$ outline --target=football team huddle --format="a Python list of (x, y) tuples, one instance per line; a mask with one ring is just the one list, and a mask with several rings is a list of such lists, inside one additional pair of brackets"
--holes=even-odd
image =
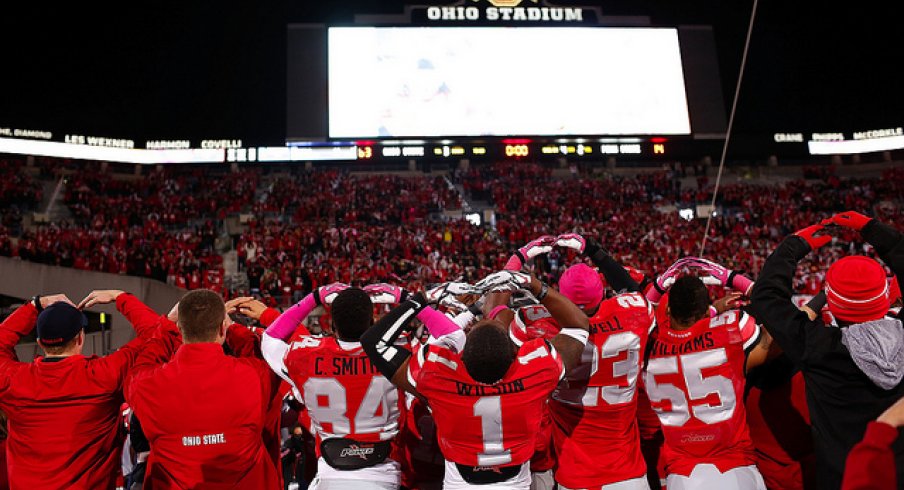
[[(688, 489), (765, 490), (783, 471), (760, 469), (745, 407), (749, 376), (782, 357), (803, 378), (819, 488), (842, 488), (854, 472), (847, 458), (872, 423), (904, 396), (904, 346), (895, 276), (904, 272), (904, 236), (895, 228), (855, 212), (846, 211), (788, 236), (772, 254), (755, 279), (700, 257), (683, 257), (657, 277), (647, 277), (612, 257), (596, 239), (576, 233), (540, 236), (515, 251), (504, 268), (475, 283), (449, 282), (420, 292), (385, 283), (356, 287), (338, 283), (320, 287), (283, 312), (263, 312), (251, 297), (226, 301), (208, 290), (189, 291), (168, 315), (158, 315), (124, 292), (96, 291), (76, 306), (59, 297), (37, 298), (0, 327), (4, 353), (36, 322), (42, 348), (85, 335), (62, 327), (65, 313), (115, 301), (137, 329), (140, 337), (104, 360), (117, 359), (116, 375), (85, 377), (84, 384), (118, 383), (148, 442), (144, 488), (280, 488), (278, 414), (286, 395), (303, 405), (301, 420), (316, 440), (316, 489), (365, 489), (430, 488), (432, 482), (448, 489)], [(41, 421), (34, 408), (60, 402), (38, 388), (62, 354), (51, 349), (31, 366), (4, 358), (0, 404), (10, 419), (9, 470), (13, 488), (26, 488), (33, 457), (40, 459), (43, 449), (25, 449), (21, 442)], [(792, 302), (794, 272), (803, 257), (832, 241), (832, 229), (856, 230), (891, 270), (892, 278), (878, 260), (854, 255), (835, 262), (827, 273), (825, 291), (800, 307)], [(579, 258), (552, 288), (531, 271), (536, 258), (556, 248), (569, 249)], [(305, 321), (322, 306), (330, 311), (332, 332), (311, 334)], [(439, 471), (416, 452), (426, 441), (435, 441), (440, 457)], [(234, 325), (229, 314), (244, 314), (259, 319), (265, 330)], [(73, 488), (92, 488), (81, 475), (68, 479)], [(70, 399), (90, 400), (89, 394), (68, 393)]]

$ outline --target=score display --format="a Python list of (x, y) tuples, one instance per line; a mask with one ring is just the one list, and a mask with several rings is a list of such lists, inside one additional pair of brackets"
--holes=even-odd
[(550, 141), (523, 139), (504, 140), (500, 142), (446, 142), (430, 144), (426, 142), (416, 145), (370, 143), (366, 146), (357, 146), (358, 160), (369, 160), (379, 157), (386, 159), (398, 158), (429, 157), (441, 159), (501, 159), (506, 160), (547, 159), (561, 157), (586, 159), (590, 158), (605, 159), (611, 156), (660, 158), (671, 155), (671, 142), (667, 143), (665, 138), (640, 139), (636, 138), (626, 138), (619, 140), (608, 140), (592, 142), (588, 140), (570, 140)]

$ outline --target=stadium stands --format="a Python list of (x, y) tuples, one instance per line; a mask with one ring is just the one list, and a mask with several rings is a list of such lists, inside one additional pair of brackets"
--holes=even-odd
[[(3, 190), (3, 226), (0, 230), (0, 254), (52, 265), (155, 278), (185, 288), (209, 287), (231, 296), (251, 293), (277, 298), (282, 305), (320, 285), (335, 281), (394, 282), (422, 285), (455, 279), (474, 280), (502, 267), (508, 251), (538, 234), (578, 230), (598, 237), (615, 257), (653, 276), (681, 256), (697, 254), (706, 220), (681, 218), (675, 210), (711, 202), (712, 180), (700, 175), (690, 181), (675, 169), (621, 176), (583, 171), (564, 177), (554, 177), (552, 167), (522, 162), (478, 166), (444, 177), (357, 174), (331, 169), (313, 171), (251, 168), (233, 172), (187, 167), (165, 168), (140, 175), (95, 171), (99, 163), (40, 161), (41, 172), (26, 171), (23, 161), (8, 157), (0, 162)], [(820, 215), (847, 209), (873, 209), (876, 216), (891, 223), (901, 218), (904, 169), (892, 166), (879, 178), (839, 178), (830, 170), (782, 183), (727, 183), (721, 189), (706, 255), (731, 267), (755, 273), (780, 238)], [(43, 184), (65, 176), (64, 200), (70, 219), (22, 227), (22, 217), (41, 202)], [(862, 247), (853, 240), (823, 251), (808, 264), (815, 274), (801, 273), (796, 283), (801, 293), (813, 292), (821, 286), (823, 265)], [(495, 210), (495, 229), (476, 226), (462, 219), (445, 219), (442, 211), (461, 209), (462, 199), (485, 204)], [(575, 257), (555, 251), (540, 266), (551, 282)], [(235, 271), (248, 279), (235, 286), (226, 279), (223, 255), (235, 249), (238, 265)], [(243, 212), (255, 216), (236, 232), (225, 221)]]

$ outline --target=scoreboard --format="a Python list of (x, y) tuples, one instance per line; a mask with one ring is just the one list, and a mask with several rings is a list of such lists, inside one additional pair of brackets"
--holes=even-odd
[(287, 70), (286, 145), (354, 145), (356, 159), (468, 159), (640, 158), (664, 156), (723, 140), (727, 125), (712, 28), (708, 26), (655, 26), (646, 18), (604, 17), (596, 6), (563, 8), (538, 0), (528, 3), (475, 0), (447, 6), (407, 7), (402, 15), (358, 16), (349, 24), (289, 24), (287, 34)]

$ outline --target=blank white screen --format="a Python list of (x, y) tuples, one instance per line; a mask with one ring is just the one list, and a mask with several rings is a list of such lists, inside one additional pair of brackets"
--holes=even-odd
[(329, 28), (329, 137), (434, 137), (457, 136), (676, 134), (690, 134), (690, 126), (677, 28), (516, 28), (510, 27), (386, 28), (353, 28)]

